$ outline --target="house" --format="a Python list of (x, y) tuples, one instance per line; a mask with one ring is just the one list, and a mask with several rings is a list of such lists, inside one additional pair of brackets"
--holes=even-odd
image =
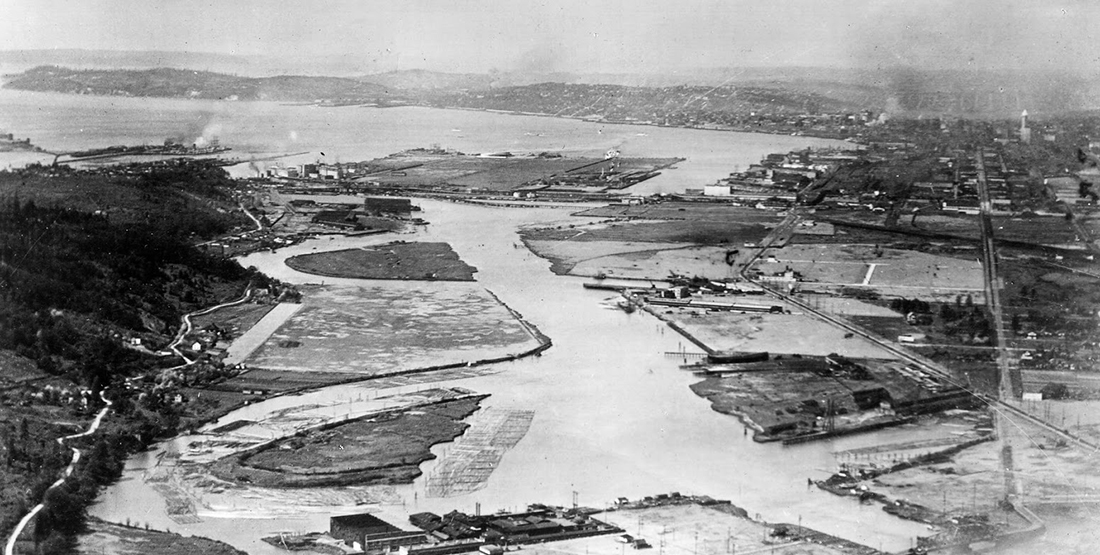
[(732, 190), (728, 184), (718, 183), (720, 184), (709, 185), (705, 185), (703, 191), (703, 196), (731, 196)]
[(661, 298), (682, 299), (690, 297), (690, 293), (688, 287), (684, 286), (676, 286), (667, 289), (661, 290), (660, 295)]
[(910, 325), (931, 325), (933, 322), (933, 317), (931, 314), (914, 312), (910, 311), (905, 316), (906, 323)]
[(892, 398), (888, 390), (882, 387), (875, 387), (871, 388), (858, 390), (852, 392), (853, 401), (860, 410), (869, 410), (877, 407), (890, 406), (892, 403)]

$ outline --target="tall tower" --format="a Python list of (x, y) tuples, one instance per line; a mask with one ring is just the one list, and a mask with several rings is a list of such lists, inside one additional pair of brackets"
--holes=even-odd
[(1019, 132), (1020, 136), (1020, 140), (1022, 143), (1029, 144), (1031, 136), (1031, 131), (1027, 124), (1028, 114), (1026, 110), (1024, 110), (1021, 115), (1020, 131)]

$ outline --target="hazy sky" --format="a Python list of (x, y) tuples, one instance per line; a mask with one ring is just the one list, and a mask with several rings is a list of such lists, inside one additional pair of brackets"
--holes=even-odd
[(207, 0), (0, 0), (0, 50), (66, 48), (211, 52), (244, 55), (347, 57), (381, 69), (423, 69), (484, 72), (490, 69), (589, 72), (631, 72), (724, 66), (831, 66), (852, 67), (909, 66), (943, 68), (1070, 67), (1100, 74), (1100, 0), (695, 0), (691, 1), (619, 0), (564, 0), (542, 1), (467, 0), (309, 1)]

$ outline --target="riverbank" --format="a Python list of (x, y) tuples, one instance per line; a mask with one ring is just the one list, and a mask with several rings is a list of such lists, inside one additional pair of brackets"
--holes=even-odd
[[(711, 125), (707, 126), (675, 125), (669, 125), (646, 121), (628, 120), (615, 120), (585, 116), (573, 116), (536, 112), (482, 108), (476, 108), (446, 105), (434, 105), (425, 103), (420, 105), (427, 108), (487, 113), (581, 121), (588, 123), (650, 127), (669, 129), (683, 129), (687, 130), (731, 133), (746, 133), (783, 136), (789, 136), (793, 134), (790, 130), (778, 129), (771, 130), (759, 127), (735, 127)], [(796, 136), (816, 139), (839, 140), (848, 140), (849, 136), (836, 133), (821, 133), (810, 130), (799, 129)]]
[(140, 528), (137, 522), (127, 525), (110, 523), (96, 518), (90, 518), (88, 524), (88, 532), (80, 536), (75, 552), (79, 555), (96, 555), (106, 553), (117, 555), (192, 555), (200, 553), (204, 555), (248, 555), (243, 551), (236, 549), (224, 543), (206, 538), (178, 534)]

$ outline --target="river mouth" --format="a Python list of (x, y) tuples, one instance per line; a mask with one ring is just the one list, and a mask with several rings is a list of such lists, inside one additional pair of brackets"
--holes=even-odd
[[(466, 372), (455, 371), (331, 387), (253, 404), (220, 419), (222, 423), (238, 419), (260, 421), (269, 412), (304, 404), (338, 404), (366, 395), (394, 394), (426, 387), (461, 387), (490, 396), (483, 401), (483, 410), (500, 415), (529, 413), (529, 428), (511, 449), (504, 450), (482, 484), (454, 488), (452, 471), (469, 445), (464, 442), (500, 420), (470, 418), (471, 429), (453, 443), (437, 444), (432, 450), (438, 459), (421, 464), (422, 476), (409, 485), (283, 490), (251, 487), (226, 489), (190, 469), (166, 468), (164, 453), (187, 448), (188, 438), (181, 438), (131, 460), (123, 481), (109, 489), (90, 513), (110, 521), (138, 520), (155, 526), (219, 539), (252, 553), (277, 552), (258, 539), (275, 531), (327, 529), (328, 516), (370, 509), (396, 522), (404, 522), (410, 512), (472, 510), (479, 502), (484, 510), (520, 509), (533, 502), (568, 505), (575, 491), (581, 504), (604, 507), (619, 497), (638, 498), (672, 490), (728, 499), (769, 521), (797, 522), (864, 544), (904, 550), (924, 526), (891, 517), (880, 510), (806, 488), (806, 478), (824, 479), (836, 466), (832, 451), (896, 439), (935, 435), (934, 431), (912, 426), (822, 443), (786, 447), (754, 443), (736, 418), (716, 413), (688, 387), (699, 379), (679, 369), (682, 359), (664, 354), (685, 349), (686, 341), (661, 322), (642, 312), (628, 314), (614, 307), (610, 293), (583, 289), (583, 278), (551, 274), (549, 264), (518, 244), (517, 228), (534, 223), (544, 225), (568, 218), (568, 210), (544, 208), (518, 210), (421, 200), (429, 225), (408, 237), (421, 241), (448, 241), (465, 262), (478, 268), (477, 282), (553, 339), (555, 345), (541, 356), (497, 364)], [(282, 262), (295, 254), (369, 244), (382, 238), (317, 239), (274, 253), (256, 253), (241, 260), (279, 279), (295, 283), (319, 283), (320, 277), (294, 272)], [(152, 475), (171, 485), (194, 505), (196, 517), (182, 522), (168, 518)], [(326, 284), (384, 287), (387, 282), (325, 278)], [(256, 525), (236, 528), (229, 523), (242, 518), (255, 519)]]

